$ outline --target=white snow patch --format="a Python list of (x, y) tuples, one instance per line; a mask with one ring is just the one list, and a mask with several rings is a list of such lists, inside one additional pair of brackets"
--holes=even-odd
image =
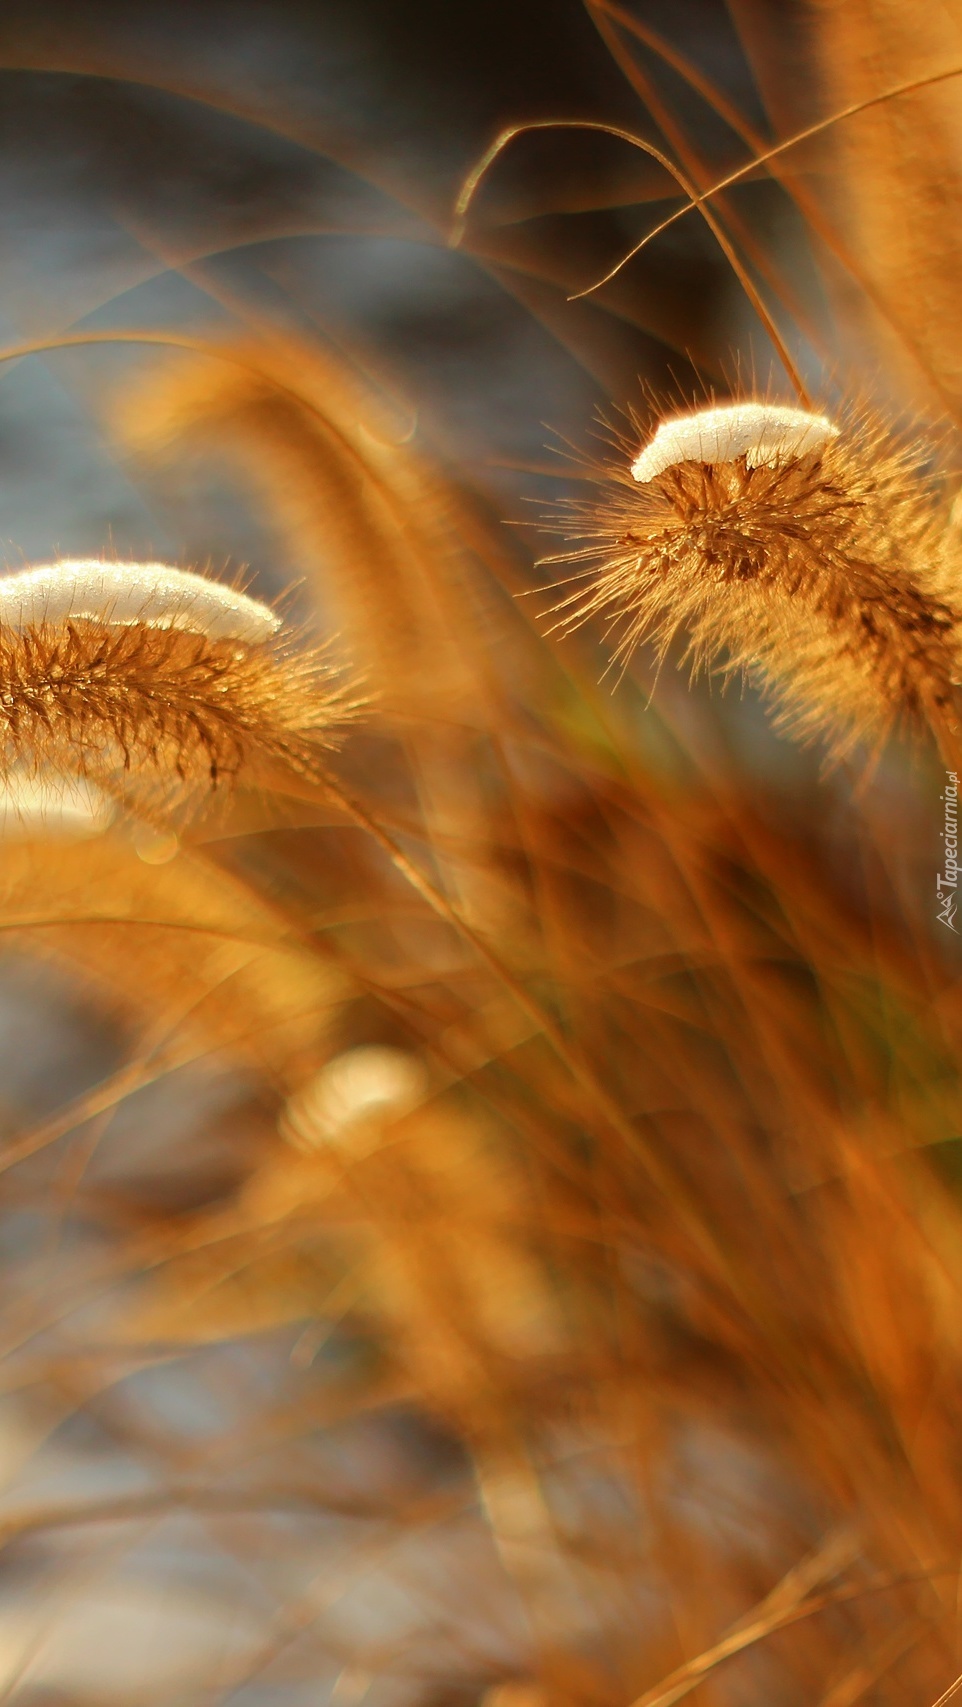
[(158, 563), (112, 563), (93, 560), (66, 560), (18, 572), (0, 579), (0, 625), (18, 631), (47, 624), (56, 625), (74, 617), (123, 626), (141, 625), (184, 630), (215, 639), (235, 639), (255, 644), (269, 639), (281, 625), (275, 611), (220, 581)]
[(826, 417), (789, 407), (756, 403), (741, 403), (663, 421), (630, 468), (634, 479), (645, 484), (670, 467), (683, 462), (726, 463), (745, 456), (748, 466), (775, 465), (820, 451), (839, 431)]

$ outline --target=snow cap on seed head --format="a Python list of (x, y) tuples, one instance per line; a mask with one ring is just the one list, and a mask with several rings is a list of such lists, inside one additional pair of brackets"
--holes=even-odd
[(819, 452), (831, 440), (838, 436), (838, 430), (826, 417), (786, 406), (748, 402), (704, 411), (663, 421), (630, 468), (634, 480), (646, 484), (677, 463), (689, 462), (712, 464), (731, 462), (744, 456), (748, 466), (775, 465)]
[(211, 639), (233, 639), (256, 645), (271, 638), (280, 627), (280, 619), (273, 610), (223, 582), (158, 563), (114, 563), (95, 560), (65, 560), (0, 577), (0, 627), (17, 632), (44, 625), (58, 625), (70, 619), (85, 619), (111, 625), (176, 629), (199, 634)]

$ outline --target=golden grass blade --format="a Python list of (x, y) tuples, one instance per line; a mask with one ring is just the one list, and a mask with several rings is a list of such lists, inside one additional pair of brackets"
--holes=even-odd
[[(789, 171), (787, 153), (768, 153), (768, 139), (748, 122), (719, 86), (655, 30), (612, 0), (594, 0), (594, 9), (602, 11), (628, 34), (634, 37), (682, 77), (747, 146), (757, 162), (762, 160), (793, 200), (811, 232), (856, 287), (860, 299), (864, 299), (916, 363), (932, 393), (952, 415), (957, 412), (957, 401), (944, 379), (941, 362), (926, 347), (927, 333), (915, 311), (913, 299), (898, 307), (873, 276), (865, 258), (839, 230), (799, 171)], [(669, 217), (669, 225), (688, 209)], [(804, 317), (796, 316), (797, 322), (803, 325)]]
[(700, 210), (714, 197), (740, 182), (774, 159), (824, 134), (848, 119), (904, 96), (950, 81), (962, 75), (962, 67), (956, 66), (951, 69), (911, 79), (852, 103), (827, 118), (805, 127), (781, 142), (765, 148), (746, 164), (719, 179), (702, 193), (691, 196), (688, 204), (663, 220), (623, 257), (616, 266), (579, 295), (592, 294), (608, 283), (637, 255), (665, 230), (692, 211)]
[[(727, 234), (708, 206), (710, 191), (700, 196), (686, 174), (660, 150), (632, 132), (600, 121), (559, 119), (534, 121), (509, 127), (502, 131), (464, 180), (455, 205), (455, 217), (449, 242), (457, 248), (463, 239), (471, 206), (485, 178), (507, 147), (519, 137), (542, 130), (561, 129), (605, 134), (624, 140), (653, 159), (674, 177), (689, 199), (689, 205), (698, 208), (770, 339), (801, 404), (808, 407), (810, 398), (798, 366), (760, 293)], [(572, 294), (569, 300), (576, 301), (598, 289), (616, 275), (632, 256), (628, 255), (597, 284)]]
[(781, 1628), (826, 1605), (826, 1596), (812, 1594), (821, 1584), (844, 1571), (859, 1554), (859, 1539), (851, 1533), (842, 1532), (831, 1537), (807, 1560), (792, 1569), (751, 1614), (710, 1649), (678, 1668), (674, 1673), (633, 1702), (631, 1707), (671, 1707), (687, 1695), (720, 1664)]

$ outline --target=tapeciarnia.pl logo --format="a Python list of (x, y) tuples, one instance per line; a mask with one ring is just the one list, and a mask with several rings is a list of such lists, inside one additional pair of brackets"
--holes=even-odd
[(938, 874), (936, 880), (938, 905), (937, 920), (958, 935), (956, 919), (958, 877), (958, 778), (954, 770), (946, 773), (946, 787), (941, 797), (945, 808), (943, 838), (944, 846), (943, 871)]

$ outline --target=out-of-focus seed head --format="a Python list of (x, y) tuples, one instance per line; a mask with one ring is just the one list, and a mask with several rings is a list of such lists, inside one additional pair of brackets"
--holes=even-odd
[(428, 1094), (428, 1077), (423, 1063), (411, 1053), (383, 1046), (365, 1046), (350, 1050), (330, 1061), (287, 1105), (283, 1125), (284, 1136), (298, 1148), (311, 1151), (330, 1144), (359, 1154), (379, 1143), (382, 1128), (404, 1116), (420, 1104)]

